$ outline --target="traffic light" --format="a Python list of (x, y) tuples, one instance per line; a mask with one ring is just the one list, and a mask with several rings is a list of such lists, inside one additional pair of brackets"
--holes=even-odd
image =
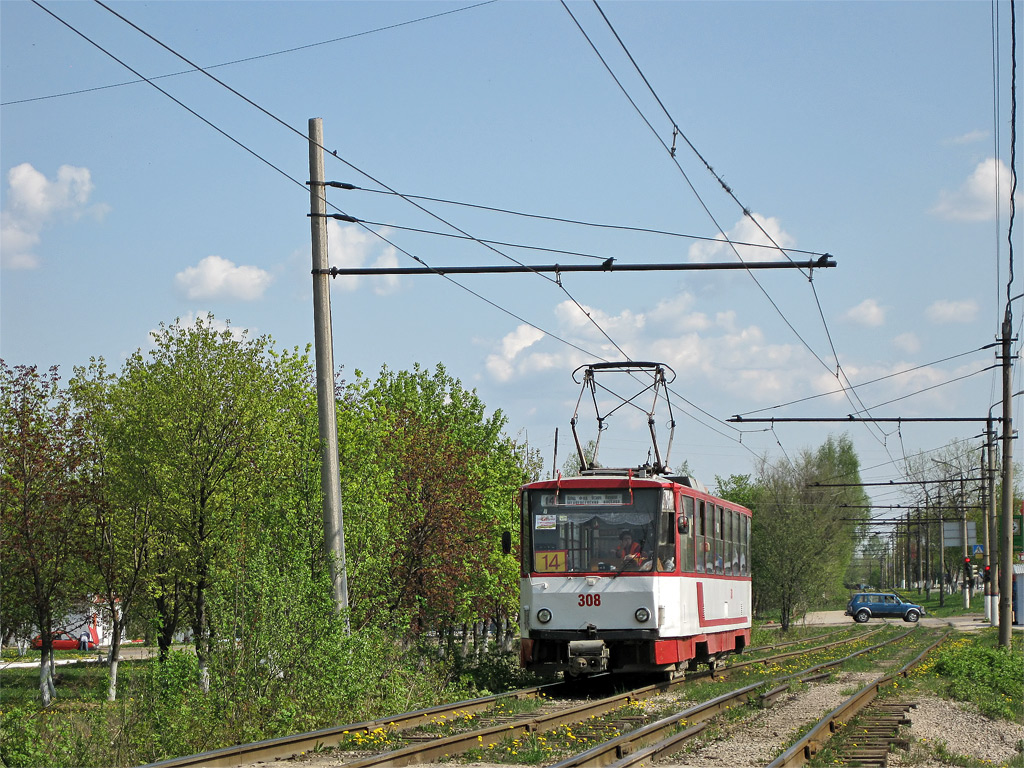
[(983, 581), (988, 584), (991, 580), (991, 566), (985, 565), (983, 571)]
[(973, 574), (971, 560), (970, 556), (964, 556), (964, 565), (965, 575), (967, 579), (972, 578)]

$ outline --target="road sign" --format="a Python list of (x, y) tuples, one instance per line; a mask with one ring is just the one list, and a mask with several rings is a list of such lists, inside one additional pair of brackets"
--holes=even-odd
[[(945, 547), (963, 547), (963, 521), (943, 521), (943, 542)], [(977, 540), (976, 525), (974, 521), (968, 521), (967, 526), (967, 541), (968, 545), (977, 545)]]
[(974, 544), (972, 550), (972, 556), (978, 556), (984, 554), (984, 545), (978, 544)]

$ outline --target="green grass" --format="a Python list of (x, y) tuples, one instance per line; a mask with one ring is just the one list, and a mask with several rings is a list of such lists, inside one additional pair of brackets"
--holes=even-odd
[[(109, 677), (105, 664), (83, 662), (56, 666), (54, 677), (58, 695), (52, 706), (58, 709), (105, 701)], [(0, 701), (5, 709), (39, 707), (39, 666), (20, 668), (5, 668), (0, 678)], [(96, 658), (95, 652), (77, 654), (79, 658)], [(76, 652), (59, 652), (56, 658), (61, 658), (63, 654)], [(31, 660), (28, 655), (21, 660)], [(34, 652), (37, 660), (39, 652)]]
[(973, 703), (985, 716), (1019, 722), (1024, 719), (1024, 634), (1013, 632), (1011, 649), (998, 648), (998, 630), (992, 629), (952, 637), (914, 671), (913, 677), (930, 683), (939, 694), (956, 700)]

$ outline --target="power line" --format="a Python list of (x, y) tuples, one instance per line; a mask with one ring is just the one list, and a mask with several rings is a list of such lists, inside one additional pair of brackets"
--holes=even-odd
[[(473, 9), (496, 2), (498, 0), (483, 0), (474, 4), (417, 18), (318, 42), (303, 45), (206, 66), (206, 70), (221, 68), (300, 51), (331, 44), (402, 27)], [(58, 98), (145, 83), (151, 83), (156, 80), (175, 77), (200, 71), (196, 68), (133, 80), (42, 96), (32, 97), (4, 102), (0, 102), (0, 107)]]
[(222, 129), (140, 73), (128, 64), (36, 0), (31, 0), (32, 3), (80, 37), (147, 83), (208, 126), (251, 155), (297, 185), (306, 190), (306, 185)]
[[(861, 382), (853, 386), (861, 388), (893, 378), (946, 362), (997, 346), (999, 344), (993, 343), (978, 348), (944, 358), (873, 379)], [(745, 416), (785, 407), (836, 394), (841, 394), (842, 390), (834, 390), (822, 393), (801, 398), (784, 403), (739, 414)]]
[[(872, 408), (877, 408), (901, 401), (950, 384), (955, 383), (985, 372), (999, 368), (1000, 364), (997, 363), (981, 369), (922, 389), (884, 402), (875, 404)], [(855, 414), (862, 413), (869, 413), (870, 409), (866, 408), (860, 411), (854, 411)]]
[[(308, 137), (278, 117), (194, 63), (106, 5), (99, 0), (93, 0), (99, 5), (171, 53), (184, 61), (194, 68), (251, 105), (267, 116), (302, 138), (304, 142), (308, 142)], [(456, 226), (429, 210), (403, 195), (332, 151), (328, 153), (356, 172), (405, 200), (418, 209), (435, 219), (463, 234), (471, 237)], [(523, 319), (445, 275), (446, 279), (492, 306), (537, 330), (588, 355), (602, 361), (607, 360), (602, 356), (585, 350), (538, 326)], [(561, 282), (555, 281), (561, 290), (611, 344), (628, 360), (629, 356), (621, 348), (583, 307)], [(372, 234), (378, 237), (398, 251), (429, 268), (426, 262), (394, 244), (389, 240), (370, 228), (366, 227)], [(685, 402), (720, 423), (742, 434), (742, 431), (723, 422), (684, 398)], [(523, 266), (520, 262), (475, 238), (470, 238), (475, 240), (489, 249), (507, 259)], [(718, 430), (709, 426), (691, 414), (687, 413), (690, 417), (719, 434), (723, 434)], [(330, 206), (338, 210), (337, 206)], [(743, 446), (749, 451), (749, 447)], [(213, 125), (204, 119), (208, 124)]]
[[(94, 0), (94, 2), (166, 50), (184, 61), (195, 69), (240, 98), (273, 120), (299, 136), (308, 142), (308, 138), (300, 131), (207, 71), (136, 24), (108, 6), (101, 0)], [(588, 320), (623, 357), (629, 359), (628, 355), (559, 280), (554, 280), (544, 277), (556, 285), (573, 303)], [(450, 227), (461, 234), (471, 237), (467, 232), (411, 199), (406, 201), (426, 214)], [(339, 157), (335, 151), (330, 153), (349, 167), (382, 187), (391, 190), (392, 188), (343, 158)], [(484, 247), (507, 259), (523, 266), (522, 263), (493, 247), (473, 238)]]
[[(669, 148), (626, 90), (607, 62), (566, 4), (565, 0), (560, 1), (617, 85), (669, 155), (700, 204), (720, 232), (725, 233), (680, 165), (675, 153), (675, 138), (680, 135), (696, 156), (728, 195), (740, 208), (745, 216), (750, 219), (766, 238), (788, 258), (786, 254), (759, 222), (748, 207), (742, 204), (725, 181), (721, 178), (680, 129), (608, 18), (596, 0), (592, 1), (624, 52), (673, 127), (673, 147)], [(847, 378), (840, 362), (811, 274), (807, 274), (808, 280), (825, 334), (836, 363), (835, 376), (845, 395), (854, 407), (865, 408), (863, 403)], [(754, 275), (749, 275), (768, 300), (771, 305), (798, 339), (826, 370), (833, 371), (800, 334)], [(875, 436), (876, 440), (888, 451), (885, 441)], [(736, 248), (732, 249), (737, 258), (743, 260)], [(875, 435), (868, 426), (869, 434)]]
[[(286, 172), (185, 104), (139, 72), (56, 14), (40, 4), (37, 0), (31, 0), (35, 5), (89, 43), (140, 78), (151, 85), (178, 105), (226, 138), (307, 192), (306, 184), (293, 177)], [(583, 348), (525, 319), (447, 276), (441, 275), (447, 280), (496, 309), (554, 339), (582, 353), (597, 359), (604, 359), (599, 355)], [(405, 250), (368, 226), (363, 226), (366, 230), (397, 251), (426, 266), (426, 262)], [(337, 210), (337, 206), (327, 203)]]
[[(504, 208), (405, 193), (401, 193), (402, 198), (421, 200), (494, 212), (532, 219), (578, 225), (587, 227), (666, 236), (740, 247), (769, 249), (778, 251), (783, 250), (788, 253), (831, 257), (830, 253), (817, 251), (793, 248), (782, 249), (776, 245), (723, 239), (724, 235), (717, 237), (703, 236), (649, 228), (625, 225), (600, 223), (554, 216), (530, 213)], [(353, 190), (386, 195), (399, 195), (399, 193), (388, 190), (376, 190), (345, 183), (335, 182), (334, 185), (347, 190)]]

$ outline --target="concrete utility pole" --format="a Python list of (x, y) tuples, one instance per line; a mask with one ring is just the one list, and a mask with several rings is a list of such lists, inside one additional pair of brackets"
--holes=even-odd
[(989, 417), (986, 427), (986, 440), (982, 454), (982, 476), (986, 478), (985, 484), (987, 489), (983, 502), (985, 507), (984, 512), (984, 573), (989, 573), (989, 579), (983, 582), (984, 594), (985, 616), (992, 627), (999, 625), (995, 596), (998, 592), (995, 573), (991, 567), (996, 561), (991, 552), (992, 540), (992, 523), (995, 516), (995, 499), (994, 434), (990, 409)]
[(1012, 620), (1011, 601), (1013, 563), (1012, 556), (1013, 467), (1012, 462), (1012, 376), (1011, 353), (1012, 327), (1010, 306), (1008, 302), (1002, 326), (1001, 351), (1003, 382), (1003, 410), (1002, 429), (1003, 452), (1001, 503), (1002, 511), (1002, 534), (1000, 538), (999, 575), (999, 646), (1011, 648), (1011, 624)]
[(335, 608), (338, 613), (347, 613), (348, 596), (341, 497), (334, 381), (333, 342), (329, 285), (330, 277), (322, 271), (329, 270), (322, 123), (321, 118), (310, 118), (309, 123), (309, 153), (314, 326), (315, 330), (314, 350), (315, 354), (319, 434), (321, 455), (321, 482), (323, 501), (324, 547), (329, 563)]
[(938, 496), (938, 511), (939, 537), (940, 565), (940, 589), (939, 606), (944, 608), (944, 601), (946, 589), (945, 543), (941, 486), (940, 485)]
[[(963, 556), (965, 565), (970, 554), (968, 539), (967, 510), (963, 475), (961, 473), (960, 482), (960, 489), (959, 504), (961, 508), (962, 537), (963, 541)], [(966, 566), (962, 584), (963, 600), (963, 607), (969, 609), (972, 589), (973, 576), (968, 576)]]

